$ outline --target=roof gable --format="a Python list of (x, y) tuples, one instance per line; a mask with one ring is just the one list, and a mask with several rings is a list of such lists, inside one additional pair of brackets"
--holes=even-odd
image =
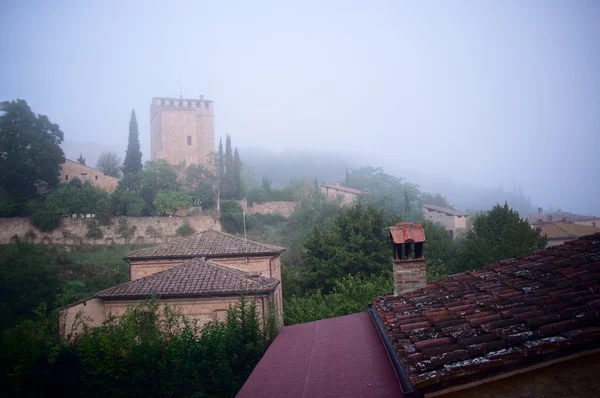
[(597, 344), (600, 334), (600, 234), (595, 234), (563, 245), (551, 247), (521, 258), (504, 260), (476, 272), (468, 272), (451, 276), (428, 285), (424, 288), (400, 297), (388, 296), (377, 297), (374, 301), (377, 311), (414, 387), (421, 388), (431, 385), (436, 389), (449, 385), (456, 378), (488, 371), (495, 368), (500, 372), (508, 364), (519, 364), (549, 354), (564, 355), (564, 349), (576, 350), (590, 342)]
[(117, 286), (99, 292), (95, 297), (106, 298), (147, 298), (155, 295), (164, 297), (203, 296), (269, 292), (274, 291), (280, 281), (273, 278), (247, 273), (200, 259), (192, 259), (178, 266)]
[(213, 230), (208, 230), (186, 237), (176, 239), (170, 242), (147, 248), (132, 252), (125, 256), (126, 259), (174, 258), (217, 257), (226, 257), (256, 255), (272, 255), (282, 253), (285, 249), (278, 247), (243, 239), (238, 237)]
[(422, 207), (431, 211), (441, 212), (442, 213), (453, 216), (468, 216), (468, 214), (454, 209), (442, 207), (434, 205), (423, 205)]
[(320, 186), (324, 188), (331, 189), (352, 194), (357, 195), (363, 194), (363, 192), (359, 190), (343, 186), (338, 184), (334, 185), (326, 184), (321, 184)]

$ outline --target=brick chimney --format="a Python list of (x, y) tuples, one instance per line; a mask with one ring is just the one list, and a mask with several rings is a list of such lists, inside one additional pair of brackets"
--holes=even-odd
[(426, 285), (426, 268), (425, 259), (423, 255), (423, 245), (425, 241), (424, 231), (422, 225), (409, 222), (402, 222), (388, 228), (392, 242), (394, 255), (393, 264), (394, 286), (394, 295), (401, 295), (422, 288)]

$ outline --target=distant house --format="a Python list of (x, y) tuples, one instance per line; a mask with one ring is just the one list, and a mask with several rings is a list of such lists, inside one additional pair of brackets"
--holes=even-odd
[(256, 367), (238, 394), (240, 398), (262, 396), (418, 397), (536, 397), (597, 396), (600, 388), (600, 274), (598, 267), (600, 256), (600, 233), (534, 252), (524, 257), (504, 260), (478, 271), (459, 273), (426, 285), (425, 278), (426, 263), (421, 246), (425, 236), (419, 225), (401, 223), (389, 229), (394, 249), (393, 271), (395, 294), (377, 297), (367, 312), (284, 327)]
[(78, 314), (89, 317), (91, 321), (88, 325), (93, 327), (101, 325), (111, 315), (118, 317), (124, 315), (127, 310), (150, 298), (156, 297), (161, 308), (165, 305), (173, 306), (188, 318), (196, 320), (201, 325), (214, 319), (225, 320), (228, 307), (237, 303), (241, 295), (256, 299), (259, 318), (269, 310), (269, 304), (275, 302), (275, 294), (281, 282), (277, 279), (263, 276), (258, 272), (245, 272), (201, 259), (191, 259), (178, 266), (102, 291), (87, 299), (73, 304), (61, 310), (64, 315), (63, 335), (70, 333), (77, 325), (75, 321)]
[(569, 222), (581, 225), (585, 225), (600, 228), (600, 217), (596, 216), (588, 216), (565, 212), (554, 212), (544, 213), (542, 208), (540, 206), (537, 213), (530, 214), (525, 218), (529, 223), (531, 225), (535, 227), (547, 222)]
[(60, 167), (60, 172), (59, 181), (62, 183), (68, 183), (74, 179), (78, 179), (82, 182), (88, 181), (93, 185), (110, 193), (114, 192), (118, 185), (119, 179), (114, 177), (108, 176), (98, 170), (67, 159)]
[(442, 224), (449, 233), (452, 239), (465, 232), (467, 227), (466, 222), (468, 214), (454, 209), (431, 205), (423, 205), (422, 207), (424, 219)]
[(357, 196), (363, 194), (361, 191), (343, 186), (338, 183), (334, 184), (336, 185), (322, 184), (320, 185), (322, 193), (324, 193), (328, 198), (335, 199), (341, 196), (343, 205), (349, 204), (355, 200)]
[(162, 244), (132, 252), (125, 256), (130, 265), (130, 276), (131, 282), (100, 292), (91, 298), (61, 309), (67, 320), (65, 329), (68, 331), (76, 313), (81, 311), (95, 319), (94, 326), (109, 314), (120, 315), (128, 309), (155, 294), (161, 303), (176, 304), (184, 314), (196, 319), (202, 323), (214, 318), (223, 316), (230, 304), (236, 302), (242, 294), (256, 297), (259, 310), (265, 314), (271, 302), (281, 322), (283, 313), (280, 256), (285, 249), (248, 240), (213, 230), (209, 230)]
[(552, 246), (562, 244), (567, 241), (573, 240), (583, 236), (600, 233), (600, 229), (592, 226), (578, 224), (571, 222), (562, 222), (555, 222), (557, 223), (547, 222), (534, 225), (541, 230), (541, 235), (547, 237), (548, 241), (547, 246)]

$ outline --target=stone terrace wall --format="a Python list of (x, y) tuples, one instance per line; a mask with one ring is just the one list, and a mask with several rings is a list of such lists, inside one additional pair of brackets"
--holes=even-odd
[(295, 210), (297, 206), (298, 202), (292, 201), (275, 201), (260, 203), (253, 203), (253, 207), (248, 207), (247, 201), (244, 198), (244, 200), (237, 201), (247, 214), (252, 215), (259, 213), (264, 214), (279, 214), (286, 218), (291, 216)]
[[(14, 241), (13, 236), (18, 235), (21, 240), (33, 243), (54, 244), (110, 244), (139, 243), (164, 243), (176, 238), (176, 230), (188, 220), (190, 226), (198, 232), (210, 229), (222, 230), (219, 221), (213, 215), (198, 215), (187, 217), (114, 217), (110, 225), (99, 227), (103, 235), (102, 239), (86, 239), (90, 219), (81, 219), (63, 218), (61, 227), (51, 232), (41, 232), (31, 224), (28, 218), (0, 218), (0, 244), (8, 244)], [(120, 220), (124, 220), (130, 231), (130, 238), (119, 232)]]

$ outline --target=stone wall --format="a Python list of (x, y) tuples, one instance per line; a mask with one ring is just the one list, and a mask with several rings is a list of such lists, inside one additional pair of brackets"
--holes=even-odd
[[(211, 229), (221, 230), (220, 222), (213, 215), (197, 215), (188, 217), (114, 217), (109, 226), (98, 226), (102, 233), (102, 238), (97, 239), (85, 238), (88, 231), (88, 225), (92, 219), (62, 218), (62, 226), (50, 232), (41, 232), (31, 224), (28, 218), (0, 218), (0, 244), (6, 244), (13, 243), (13, 238), (16, 234), (22, 241), (45, 244), (113, 244), (136, 243), (165, 243), (177, 237), (175, 232), (187, 220), (192, 228), (198, 232)], [(123, 227), (119, 232), (119, 226), (127, 227), (123, 233)]]
[(118, 185), (119, 179), (111, 176), (106, 176), (103, 172), (67, 159), (61, 166), (59, 181), (62, 183), (68, 183), (74, 179), (78, 179), (83, 182), (88, 181), (93, 185), (110, 193), (114, 192)]
[(294, 212), (299, 202), (291, 201), (275, 201), (260, 203), (255, 203), (249, 208), (246, 199), (240, 200), (238, 202), (245, 212), (249, 215), (253, 215), (258, 213), (265, 214), (278, 214), (286, 218), (291, 216)]

